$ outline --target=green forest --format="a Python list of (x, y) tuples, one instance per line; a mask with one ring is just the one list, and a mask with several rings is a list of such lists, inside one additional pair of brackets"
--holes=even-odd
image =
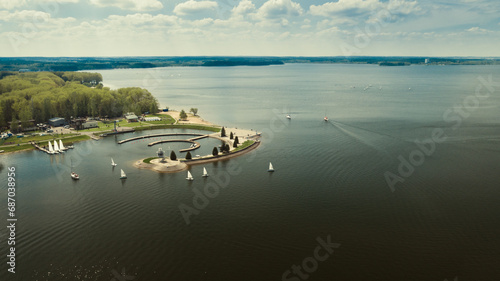
[(23, 125), (28, 125), (30, 119), (38, 123), (42, 123), (53, 117), (62, 117), (68, 120), (72, 117), (119, 117), (128, 112), (133, 112), (138, 115), (144, 112), (157, 112), (159, 104), (148, 90), (136, 87), (112, 90), (102, 85), (102, 75), (98, 73), (72, 72), (30, 72), (26, 73), (8, 72), (0, 72), (0, 127), (8, 127), (8, 122), (20, 120)]

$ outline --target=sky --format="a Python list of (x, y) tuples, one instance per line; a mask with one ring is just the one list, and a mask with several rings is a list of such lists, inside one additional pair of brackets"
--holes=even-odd
[(418, 0), (252, 0), (60, 0), (0, 0), (0, 57), (35, 56), (187, 56), (210, 55), (245, 56), (456, 56), (500, 57), (500, 1), (496, 0)]

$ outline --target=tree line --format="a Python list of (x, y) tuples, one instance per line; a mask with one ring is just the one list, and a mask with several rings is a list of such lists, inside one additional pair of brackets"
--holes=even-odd
[(124, 88), (113, 90), (101, 84), (102, 78), (101, 74), (97, 73), (71, 72), (32, 72), (30, 73), (8, 73), (11, 75), (4, 75), (0, 82), (0, 127), (8, 127), (8, 122), (20, 120), (23, 126), (29, 124), (31, 119), (38, 123), (43, 123), (54, 117), (62, 117), (68, 120), (72, 117), (106, 117), (110, 118), (122, 116), (125, 112), (133, 112), (138, 115), (144, 112), (156, 113), (159, 105), (155, 97), (147, 90), (136, 87)]

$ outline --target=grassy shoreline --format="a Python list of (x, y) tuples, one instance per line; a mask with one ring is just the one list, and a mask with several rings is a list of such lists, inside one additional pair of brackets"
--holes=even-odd
[[(23, 144), (18, 145), (0, 146), (0, 150), (4, 150), (3, 154), (4, 153), (7, 153), (14, 152), (32, 150), (37, 149), (31, 144), (27, 143), (23, 143)], [(85, 135), (78, 135), (71, 137), (62, 139), (63, 143), (66, 144), (70, 142), (73, 143), (92, 139), (89, 136)], [(52, 141), (52, 139), (49, 139), (44, 141), (40, 141), (38, 144), (41, 146), (48, 145), (48, 141)]]
[[(5, 145), (0, 145), (0, 150), (4, 150), (4, 153), (35, 149), (32, 145), (27, 142), (34, 141), (38, 143), (42, 146), (48, 144), (48, 141), (51, 141), (55, 139), (62, 139), (63, 143), (72, 142), (82, 141), (92, 139), (86, 135), (80, 135), (70, 134), (74, 135), (68, 138), (64, 138), (63, 139), (64, 135), (57, 134), (59, 135), (49, 135), (41, 137), (37, 136), (17, 139), (14, 140), (19, 141), (18, 145), (13, 144)], [(208, 126), (196, 124), (161, 124), (157, 125), (145, 125), (134, 127), (135, 131), (139, 131), (161, 129), (172, 129), (176, 128), (181, 129), (185, 129), (202, 130), (214, 132), (220, 132), (221, 127)], [(112, 133), (112, 131), (107, 130), (105, 131), (94, 131), (93, 134), (97, 136), (101, 134)]]

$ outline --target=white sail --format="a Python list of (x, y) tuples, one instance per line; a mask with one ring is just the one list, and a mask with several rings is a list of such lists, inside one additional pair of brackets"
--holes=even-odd
[(269, 172), (273, 172), (274, 170), (272, 163), (270, 161), (269, 166), (268, 172), (269, 170)]
[(117, 165), (113, 160), (113, 158), (111, 158), (111, 165), (113, 166), (117, 166)]
[(54, 150), (50, 141), (48, 143), (49, 147), (49, 151), (50, 153), (54, 153)]
[(123, 170), (122, 168), (121, 170), (121, 177), (119, 178), (123, 179), (127, 177), (124, 171)]
[(207, 171), (205, 167), (203, 169), (203, 175), (201, 176), (205, 177), (208, 177), (209, 176)]
[(59, 139), (59, 147), (61, 151), (66, 150), (66, 149), (63, 144), (61, 139), (60, 141)]
[(55, 142), (54, 140), (54, 149), (57, 153), (58, 152), (60, 151), (59, 147), (56, 140)]
[(189, 170), (187, 173), (187, 178), (185, 179), (189, 180), (193, 180), (193, 178)]

